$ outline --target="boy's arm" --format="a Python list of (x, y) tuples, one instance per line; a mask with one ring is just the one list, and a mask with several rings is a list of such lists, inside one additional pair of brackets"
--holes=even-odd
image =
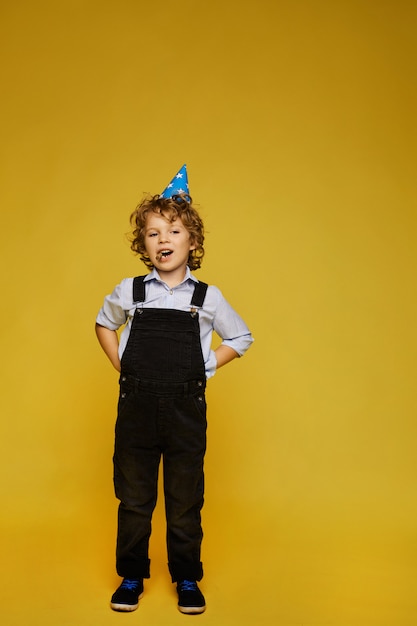
[(224, 345), (220, 345), (215, 351), (214, 350), (217, 363), (217, 369), (228, 363), (239, 356), (239, 355), (236, 351), (229, 347)]
[(96, 324), (95, 328), (97, 337), (100, 344), (103, 350), (117, 371), (120, 372), (121, 368), (120, 361), (118, 353), (118, 349), (119, 345), (117, 332), (109, 329), (103, 326)]

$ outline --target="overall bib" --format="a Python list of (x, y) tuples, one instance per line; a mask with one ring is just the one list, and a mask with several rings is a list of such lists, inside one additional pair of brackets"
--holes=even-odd
[(205, 283), (197, 282), (190, 305), (190, 312), (167, 309), (141, 308), (140, 303), (145, 301), (145, 284), (142, 277), (134, 278), (134, 302), (138, 303), (127, 345), (121, 360), (120, 391), (116, 429), (114, 461), (114, 480), (116, 497), (120, 500), (118, 515), (118, 535), (116, 553), (116, 565), (119, 576), (130, 578), (147, 578), (151, 575), (148, 553), (152, 514), (157, 500), (157, 485), (159, 464), (162, 454), (167, 535), (168, 564), (173, 583), (183, 579), (201, 580), (203, 573), (200, 557), (202, 536), (201, 519), (204, 491), (203, 461), (206, 448), (206, 433), (205, 370), (202, 352), (197, 308), (202, 307), (207, 287)]

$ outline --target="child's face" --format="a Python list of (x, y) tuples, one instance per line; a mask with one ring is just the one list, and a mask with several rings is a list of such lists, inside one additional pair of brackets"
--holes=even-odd
[(195, 245), (192, 243), (189, 232), (184, 225), (180, 217), (171, 223), (161, 215), (154, 213), (149, 213), (146, 220), (144, 239), (146, 251), (152, 263), (156, 267), (162, 279), (162, 274), (176, 272), (183, 278), (187, 264), (190, 250), (195, 249)]

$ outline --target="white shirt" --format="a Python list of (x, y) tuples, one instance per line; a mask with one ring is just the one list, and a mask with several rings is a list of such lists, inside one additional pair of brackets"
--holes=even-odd
[[(185, 279), (173, 289), (160, 279), (158, 272), (155, 268), (144, 279), (146, 286), (146, 301), (142, 303), (133, 303), (133, 278), (127, 278), (117, 285), (111, 294), (106, 296), (103, 305), (98, 314), (96, 319), (96, 323), (111, 330), (116, 330), (126, 323), (120, 337), (119, 350), (120, 359), (127, 343), (135, 310), (139, 307), (171, 309), (186, 311), (190, 310), (190, 304), (195, 285), (198, 281), (191, 273), (187, 266)], [(239, 356), (243, 355), (253, 341), (252, 336), (246, 324), (226, 300), (219, 289), (209, 285), (203, 306), (199, 311), (200, 338), (207, 379), (215, 374), (217, 364), (215, 356), (211, 347), (213, 330), (221, 337), (222, 343), (236, 351)]]

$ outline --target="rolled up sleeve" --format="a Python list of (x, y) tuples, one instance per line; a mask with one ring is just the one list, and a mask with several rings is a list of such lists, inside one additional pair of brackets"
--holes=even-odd
[(213, 327), (215, 331), (222, 339), (222, 345), (232, 348), (240, 357), (246, 352), (254, 340), (250, 331), (245, 322), (226, 300), (216, 287), (217, 295), (217, 303), (216, 310), (213, 322)]
[[(96, 323), (111, 330), (116, 330), (126, 323), (128, 316), (128, 309), (132, 306), (130, 297), (130, 307), (128, 302), (126, 300), (126, 293), (131, 293), (131, 279), (126, 279), (114, 288), (113, 292), (105, 297), (103, 305), (99, 311), (96, 319)], [(130, 281), (130, 291), (127, 283), (127, 281)]]

